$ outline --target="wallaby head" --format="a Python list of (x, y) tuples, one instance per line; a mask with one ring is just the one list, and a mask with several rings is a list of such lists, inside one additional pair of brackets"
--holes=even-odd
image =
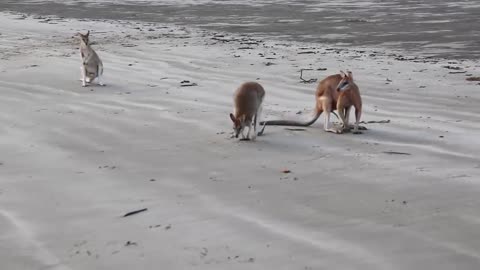
[(340, 74), (342, 78), (340, 82), (338, 84), (336, 88), (337, 93), (338, 92), (342, 92), (351, 89), (354, 84), (353, 79), (353, 75), (351, 71), (347, 71), (347, 74), (342, 71), (340, 71)]
[(242, 133), (246, 125), (244, 119), (239, 119), (244, 117), (235, 118), (234, 114), (230, 113), (230, 119), (231, 119), (233, 123), (233, 127), (234, 133), (235, 138), (238, 138), (240, 133)]
[(78, 33), (74, 36), (81, 38), (79, 39), (84, 43), (86, 44), (84, 45), (89, 45), (89, 37), (90, 31), (88, 30), (86, 34)]

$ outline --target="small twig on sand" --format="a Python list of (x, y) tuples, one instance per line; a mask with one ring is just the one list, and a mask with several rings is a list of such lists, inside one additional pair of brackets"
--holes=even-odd
[(401, 152), (391, 151), (385, 151), (382, 153), (393, 155), (412, 155), (409, 153)]
[(182, 87), (186, 87), (197, 86), (197, 84), (195, 83), (191, 83), (189, 84), (185, 84), (179, 85)]
[(306, 131), (306, 129), (298, 128), (285, 128), (286, 130), (293, 131)]
[(390, 123), (390, 120), (380, 120), (378, 121), (362, 121), (359, 123), (366, 124), (378, 123), (382, 124), (386, 123)]
[(313, 70), (311, 69), (301, 69), (300, 72), (300, 76), (301, 82), (306, 83), (313, 83), (317, 81), (317, 79), (313, 79), (305, 80), (303, 77), (303, 71), (306, 70)]
[(180, 82), (180, 86), (182, 87), (197, 86), (197, 84), (189, 81), (188, 80), (184, 80)]
[(469, 77), (465, 79), (468, 81), (480, 81), (480, 77)]
[(144, 208), (142, 209), (141, 209), (133, 211), (127, 213), (122, 217), (126, 217), (141, 213), (142, 212), (149, 210), (147, 209), (149, 208)]
[(447, 66), (441, 66), (444, 68), (452, 70), (459, 70), (463, 68), (456, 66), (445, 65)]

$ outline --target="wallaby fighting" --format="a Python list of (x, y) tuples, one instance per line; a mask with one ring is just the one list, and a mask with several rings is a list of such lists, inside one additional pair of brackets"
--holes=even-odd
[[(234, 135), (237, 139), (241, 133), (242, 137), (242, 140), (249, 140), (252, 126), (253, 125), (254, 132), (250, 139), (255, 140), (257, 135), (257, 127), (262, 109), (262, 104), (265, 94), (265, 90), (259, 83), (253, 82), (245, 82), (236, 90), (234, 98), (234, 114), (230, 113), (230, 118), (233, 124)], [(248, 131), (246, 137), (244, 134), (245, 127), (248, 127)]]
[[(338, 133), (343, 133), (344, 130), (348, 130), (352, 128), (349, 124), (349, 115), (352, 105), (355, 109), (355, 115), (356, 119), (353, 133), (357, 134), (361, 133), (359, 129), (365, 130), (365, 127), (360, 127), (359, 123), (362, 111), (362, 102), (358, 86), (354, 82), (352, 72), (348, 71), (346, 75), (342, 70), (339, 74), (331, 75), (321, 81), (318, 86), (315, 93), (316, 103), (314, 111), (314, 116), (311, 120), (304, 122), (284, 120), (273, 120), (262, 122), (259, 125), (302, 126), (310, 126), (319, 118), (323, 111), (325, 113), (324, 130), (329, 132)], [(339, 117), (342, 123), (342, 129), (333, 128), (330, 121), (330, 113), (334, 113), (334, 109), (338, 111)], [(262, 130), (259, 135), (264, 132)]]
[(85, 87), (89, 83), (93, 82), (96, 78), (99, 85), (104, 86), (102, 82), (101, 77), (103, 74), (103, 64), (96, 52), (91, 48), (89, 41), (89, 37), (90, 31), (85, 34), (78, 33), (74, 35), (80, 39), (80, 53), (82, 61), (81, 70), (81, 74), (82, 86)]

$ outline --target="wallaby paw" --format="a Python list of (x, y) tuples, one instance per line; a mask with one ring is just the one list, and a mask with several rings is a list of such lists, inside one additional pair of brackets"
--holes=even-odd
[(358, 130), (356, 131), (351, 132), (356, 135), (361, 134), (362, 134), (364, 133)]
[(250, 138), (242, 138), (240, 139), (238, 140), (240, 141), (250, 141)]

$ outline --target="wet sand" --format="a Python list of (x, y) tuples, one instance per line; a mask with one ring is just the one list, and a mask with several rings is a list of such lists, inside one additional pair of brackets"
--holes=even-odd
[(318, 0), (314, 1), (173, 1), (166, 0), (132, 1), (41, 1), (15, 0), (0, 2), (0, 11), (8, 10), (46, 15), (55, 15), (82, 19), (86, 18), (97, 19), (132, 20), (150, 22), (171, 23), (188, 26), (196, 26), (212, 30), (266, 36), (270, 39), (297, 41), (359, 48), (364, 47), (386, 48), (405, 51), (409, 54), (426, 57), (437, 57), (453, 59), (478, 59), (480, 55), (480, 30), (475, 26), (480, 25), (480, 5), (475, 1), (428, 0), (424, 1), (353, 1), (349, 0), (335, 1)]

